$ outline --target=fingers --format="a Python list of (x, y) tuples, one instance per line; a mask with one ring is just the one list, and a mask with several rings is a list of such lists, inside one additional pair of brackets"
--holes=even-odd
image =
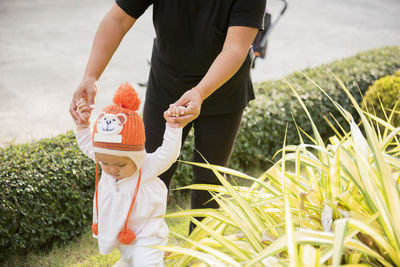
[(169, 109), (167, 111), (167, 115), (170, 116), (174, 117), (178, 117), (185, 114), (186, 107), (184, 106), (176, 106), (175, 104), (171, 104), (169, 107)]
[(202, 100), (198, 92), (194, 90), (190, 90), (183, 94), (179, 100), (169, 106), (169, 108), (166, 112), (167, 119), (166, 117), (167, 122), (170, 122), (179, 127), (183, 127), (190, 122), (197, 118), (200, 114)]
[(73, 119), (75, 123), (82, 123), (82, 122), (87, 119), (83, 115), (78, 108), (77, 103), (73, 100), (70, 105), (70, 109), (69, 109), (71, 116)]
[(97, 93), (97, 83), (96, 83), (92, 86), (94, 87), (90, 90), (86, 90), (86, 93), (88, 101), (89, 106), (94, 107), (95, 97)]
[(175, 118), (177, 117), (171, 116), (170, 115), (171, 112), (168, 110), (164, 112), (164, 117), (167, 123), (170, 127), (177, 128), (181, 127), (180, 125), (175, 122)]
[(77, 125), (80, 121), (79, 119), (80, 119), (78, 114), (76, 110), (76, 107), (74, 103), (71, 103), (69, 111), (72, 118)]
[(76, 108), (76, 102), (78, 101), (79, 97), (78, 91), (77, 93), (76, 91), (73, 95), (73, 96), (70, 106), (69, 110), (72, 117), (75, 122), (78, 122), (79, 120), (80, 119), (78, 114), (76, 110), (77, 106)]
[(93, 108), (89, 106), (85, 99), (81, 98), (76, 104), (78, 110), (85, 111), (91, 111)]
[(81, 119), (81, 124), (82, 122), (89, 125), (89, 121), (91, 113), (93, 109), (93, 108), (89, 106), (87, 101), (83, 98), (80, 98), (76, 105), (77, 112), (79, 116)]
[(183, 127), (190, 122), (197, 118), (200, 114), (201, 106), (203, 101), (201, 93), (194, 89), (192, 89), (184, 93), (181, 98), (176, 101), (175, 103), (170, 105), (168, 109), (164, 114), (164, 118), (166, 119), (167, 123), (174, 125), (174, 126)]
[(185, 126), (186, 125), (197, 118), (200, 114), (200, 106), (194, 105), (190, 105), (185, 108), (185, 114), (175, 118), (175, 123)]
[(70, 113), (74, 121), (77, 125), (89, 125), (90, 123), (90, 116), (93, 109), (88, 104), (86, 99), (82, 97), (78, 98), (79, 94), (75, 93), (72, 101), (70, 107)]
[(189, 113), (183, 115), (177, 116), (173, 116), (169, 115), (172, 113), (168, 110), (164, 112), (164, 117), (168, 124), (172, 127), (177, 128), (186, 126), (189, 122), (193, 121), (194, 119), (198, 117), (198, 115), (197, 114)]
[(177, 106), (173, 104), (171, 104), (168, 109), (164, 113), (164, 117), (167, 122), (170, 126), (175, 128), (178, 127), (182, 127), (181, 125), (176, 123), (175, 120), (175, 118), (179, 117), (185, 114), (185, 111), (186, 107), (182, 106)]
[(87, 108), (78, 109), (78, 115), (85, 121), (86, 121), (90, 118), (91, 110), (88, 106)]
[(186, 107), (182, 106), (179, 107), (180, 111), (180, 115), (184, 115), (186, 111)]
[(182, 116), (173, 118), (173, 122), (181, 127), (182, 127), (192, 121), (198, 117), (198, 115), (192, 114), (187, 114)]
[(97, 80), (93, 78), (89, 77), (85, 77), (73, 95), (69, 110), (72, 117), (75, 122), (80, 123), (87, 122), (90, 116), (90, 114), (94, 107), (94, 100), (97, 93)]

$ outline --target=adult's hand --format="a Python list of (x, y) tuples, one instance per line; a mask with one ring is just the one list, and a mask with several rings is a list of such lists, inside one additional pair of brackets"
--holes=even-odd
[(170, 116), (167, 122), (174, 123), (177, 125), (184, 126), (198, 117), (200, 113), (202, 102), (216, 90), (232, 77), (237, 71), (243, 63), (247, 55), (252, 43), (259, 29), (243, 26), (232, 26), (228, 28), (227, 34), (222, 51), (219, 54), (213, 62), (203, 79), (193, 88), (185, 93), (179, 100), (175, 102), (175, 106), (185, 106), (186, 108), (185, 113), (178, 117)]
[(75, 122), (82, 123), (87, 120), (90, 115), (91, 114), (86, 112), (84, 113), (79, 113), (77, 110), (77, 104), (79, 100), (83, 98), (86, 99), (90, 107), (93, 107), (95, 101), (95, 97), (97, 93), (97, 79), (95, 78), (89, 77), (85, 77), (80, 84), (74, 93), (73, 96), (70, 106), (70, 113), (72, 117)]
[(184, 114), (179, 115), (179, 117), (175, 117), (174, 116), (173, 121), (177, 126), (182, 127), (189, 123), (195, 119), (200, 115), (201, 107), (203, 100), (203, 98), (199, 90), (195, 88), (191, 88), (193, 89), (189, 90), (182, 95), (180, 99), (179, 99), (173, 104), (176, 106), (185, 106)]

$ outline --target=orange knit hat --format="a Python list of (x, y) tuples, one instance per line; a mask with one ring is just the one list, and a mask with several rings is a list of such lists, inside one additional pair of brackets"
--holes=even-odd
[(143, 153), (136, 153), (136, 157), (133, 152), (144, 152), (145, 138), (144, 124), (140, 115), (136, 112), (140, 106), (140, 101), (134, 88), (127, 82), (124, 82), (119, 87), (113, 98), (113, 105), (109, 105), (103, 108), (102, 112), (97, 119), (94, 126), (92, 139), (94, 152), (110, 154), (121, 156), (127, 156), (131, 158), (135, 161), (137, 168), (141, 167), (140, 162), (137, 162), (137, 156)]

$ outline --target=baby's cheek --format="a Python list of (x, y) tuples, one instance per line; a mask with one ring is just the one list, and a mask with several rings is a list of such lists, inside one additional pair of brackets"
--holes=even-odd
[(111, 172), (110, 171), (108, 167), (103, 167), (103, 169), (102, 169), (105, 173), (110, 175)]
[(136, 166), (128, 166), (126, 169), (126, 173), (129, 177), (130, 176), (134, 174), (136, 170)]

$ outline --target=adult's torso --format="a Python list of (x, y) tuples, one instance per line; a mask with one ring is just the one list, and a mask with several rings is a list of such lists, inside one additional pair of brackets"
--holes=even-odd
[(156, 35), (155, 49), (159, 60), (173, 70), (180, 73), (188, 75), (204, 75), (222, 48), (225, 39), (229, 21), (230, 10), (233, 0), (155, 0), (153, 7), (153, 19)]
[[(265, 0), (135, 0), (117, 0), (117, 3), (126, 1), (130, 5), (140, 2), (145, 5), (153, 4), (153, 20), (156, 36), (153, 47), (151, 68), (146, 98), (155, 103), (165, 106), (174, 102), (185, 92), (198, 84), (222, 49), (229, 26), (247, 26), (257, 28), (263, 27), (262, 20), (265, 8)], [(250, 69), (251, 61), (248, 55), (242, 66), (232, 78), (206, 99), (202, 106), (202, 114), (213, 114), (233, 112), (245, 107), (250, 100), (254, 98), (253, 88), (250, 78)]]

